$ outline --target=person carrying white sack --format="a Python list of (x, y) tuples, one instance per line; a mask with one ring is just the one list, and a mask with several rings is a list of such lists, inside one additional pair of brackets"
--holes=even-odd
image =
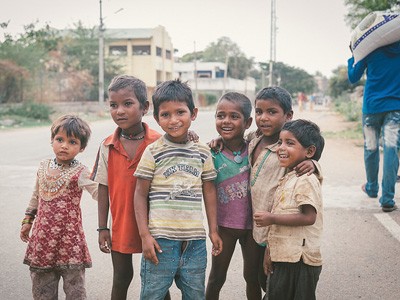
[(364, 158), (367, 182), (362, 186), (362, 190), (371, 198), (378, 198), (379, 184), (378, 179), (380, 155), (379, 148), (379, 141), (382, 133), (383, 149), (383, 165), (382, 192), (379, 202), (384, 212), (390, 212), (397, 209), (394, 198), (395, 194), (395, 187), (399, 165), (398, 151), (399, 145), (400, 115), (400, 41), (379, 48), (373, 51), (354, 65), (354, 55), (348, 60), (348, 78), (351, 83), (355, 83), (360, 80), (366, 70), (367, 77), (364, 92), (362, 111), (362, 120), (364, 140)]

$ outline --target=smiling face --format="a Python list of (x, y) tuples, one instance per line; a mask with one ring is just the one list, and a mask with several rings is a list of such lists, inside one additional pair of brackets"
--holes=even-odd
[(116, 91), (110, 91), (109, 96), (110, 100), (109, 101), (110, 113), (114, 121), (124, 132), (132, 134), (140, 131), (142, 124), (142, 119), (143, 115), (147, 113), (149, 104), (148, 102), (143, 106), (136, 97), (133, 91), (127, 88), (123, 88)]
[(240, 104), (238, 103), (226, 100), (219, 101), (216, 111), (216, 127), (217, 131), (226, 143), (227, 142), (238, 140), (242, 141), (245, 130), (249, 128), (253, 119), (250, 118), (246, 120), (242, 112)]
[(76, 155), (85, 150), (81, 148), (81, 141), (74, 136), (67, 136), (65, 129), (60, 129), (55, 135), (51, 142), (53, 150), (56, 156), (56, 159), (59, 164), (69, 164), (76, 156)]
[(192, 114), (186, 102), (178, 101), (171, 100), (160, 103), (159, 110), (156, 120), (164, 132), (165, 132), (169, 141), (176, 143), (181, 143), (187, 141), (187, 134), (191, 124), (191, 122), (195, 120), (197, 116), (197, 108), (194, 109)]
[(280, 166), (286, 168), (292, 169), (301, 162), (307, 159), (312, 158), (315, 152), (315, 146), (313, 145), (306, 148), (303, 146), (301, 144), (293, 134), (292, 132), (286, 130), (282, 130), (280, 134), (278, 144), (279, 142), (279, 146), (277, 149), (278, 158), (280, 162)]
[(287, 121), (292, 119), (293, 113), (292, 111), (285, 113), (282, 107), (280, 106), (278, 101), (271, 99), (260, 99), (256, 100), (255, 107), (255, 118), (256, 124), (258, 128), (262, 133), (266, 139), (271, 143), (277, 142), (279, 138), (279, 134), (283, 126)]

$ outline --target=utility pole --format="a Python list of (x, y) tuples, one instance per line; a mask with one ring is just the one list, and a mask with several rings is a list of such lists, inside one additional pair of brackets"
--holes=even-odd
[(104, 104), (104, 26), (102, 12), (102, 0), (99, 0), (100, 8), (100, 15), (99, 36), (99, 104), (102, 105)]
[(271, 22), (270, 43), (270, 51), (269, 72), (269, 86), (272, 86), (273, 82), (273, 65), (276, 59), (276, 9), (275, 0), (271, 0)]
[(194, 79), (195, 83), (194, 96), (194, 100), (195, 106), (199, 107), (198, 98), (198, 88), (197, 71), (197, 58), (196, 45), (196, 41), (194, 41)]

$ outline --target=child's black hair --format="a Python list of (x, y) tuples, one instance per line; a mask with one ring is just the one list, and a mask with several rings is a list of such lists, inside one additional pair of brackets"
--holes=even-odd
[(276, 87), (268, 87), (264, 88), (258, 92), (255, 98), (255, 103), (260, 100), (273, 100), (277, 102), (281, 107), (283, 110), (285, 114), (292, 111), (292, 100), (291, 96), (289, 92), (283, 88), (275, 86)]
[(226, 100), (239, 105), (245, 120), (247, 120), (251, 117), (252, 106), (251, 102), (249, 98), (243, 94), (236, 92), (228, 92), (220, 97), (217, 104), (218, 105), (221, 101)]
[(68, 137), (74, 137), (80, 140), (81, 144), (81, 149), (85, 149), (91, 134), (90, 126), (83, 120), (77, 116), (73, 115), (63, 115), (54, 121), (51, 127), (51, 140), (53, 141), (54, 138), (60, 130), (64, 130)]
[(127, 89), (134, 93), (135, 96), (138, 100), (142, 108), (146, 105), (147, 99), (147, 88), (145, 83), (141, 80), (133, 76), (127, 75), (120, 75), (113, 78), (109, 86), (108, 87), (108, 93), (112, 92), (116, 92), (122, 89)]
[(322, 152), (324, 148), (324, 139), (321, 134), (320, 129), (315, 123), (302, 119), (296, 119), (298, 120), (289, 121), (284, 124), (282, 131), (286, 130), (287, 131), (291, 132), (294, 136), (304, 148), (314, 145), (316, 149), (315, 153), (312, 158), (317, 161), (320, 159)]
[(193, 114), (195, 106), (194, 103), (191, 89), (186, 82), (183, 82), (179, 79), (172, 80), (166, 81), (158, 85), (155, 89), (154, 93), (152, 97), (153, 105), (153, 115), (157, 121), (158, 120), (159, 108), (162, 103), (172, 101), (182, 102), (186, 103), (191, 113)]

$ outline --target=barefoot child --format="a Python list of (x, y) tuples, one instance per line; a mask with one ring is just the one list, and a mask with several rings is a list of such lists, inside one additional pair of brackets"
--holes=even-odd
[[(88, 124), (77, 116), (65, 115), (53, 122), (51, 129), (51, 142), (55, 157), (41, 161), (37, 174), (35, 188), (30, 201), (23, 220), (20, 235), (21, 240), (28, 243), (24, 263), (30, 266), (32, 286), (33, 299), (58, 299), (58, 289), (60, 277), (64, 280), (63, 288), (67, 299), (86, 299), (85, 278), (85, 268), (89, 268), (92, 264), (83, 230), (80, 203), (83, 189), (87, 190), (93, 198), (97, 200), (97, 184), (89, 179), (89, 170), (74, 158), (86, 148), (91, 132)], [(32, 235), (28, 237), (33, 225)]]
[(243, 259), (243, 275), (246, 282), (246, 291), (247, 299), (261, 299), (261, 290), (258, 280), (257, 271), (258, 267), (261, 248), (254, 240), (252, 234), (252, 213), (249, 181), (250, 169), (247, 152), (248, 143), (244, 139), (245, 130), (250, 127), (252, 120), (251, 115), (252, 105), (250, 100), (245, 95), (234, 92), (230, 92), (223, 95), (218, 101), (215, 115), (216, 121), (216, 128), (223, 144), (223, 149), (217, 152), (212, 151), (215, 169), (217, 170), (217, 177), (216, 182), (218, 202), (217, 211), (218, 231), (224, 246), (224, 250), (220, 255), (212, 257), (212, 265), (208, 281), (206, 293), (206, 300), (219, 299), (220, 291), (225, 282), (229, 265), (238, 240), (241, 246)]
[[(122, 75), (114, 78), (108, 87), (110, 113), (114, 121), (118, 126), (113, 134), (108, 137), (101, 143), (92, 175), (92, 179), (99, 183), (98, 227), (99, 237), (99, 247), (102, 252), (111, 254), (114, 271), (111, 299), (126, 299), (129, 286), (133, 278), (132, 253), (141, 253), (142, 249), (135, 216), (133, 198), (136, 185), (136, 179), (133, 175), (143, 152), (146, 147), (160, 137), (159, 133), (149, 128), (147, 124), (142, 122), (142, 117), (147, 113), (149, 106), (147, 99), (147, 89), (144, 82), (132, 76)], [(111, 235), (107, 222), (109, 209), (112, 217)]]
[(272, 269), (269, 263), (268, 252), (264, 260), (265, 272), (271, 273), (268, 300), (315, 299), (315, 291), (321, 270), (322, 260), (320, 250), (323, 225), (323, 213), (321, 183), (316, 174), (297, 176), (294, 167), (307, 159), (319, 160), (324, 147), (324, 140), (317, 125), (309, 121), (301, 120), (296, 120), (287, 123), (283, 126), (278, 143), (277, 153), (280, 165), (289, 171), (280, 181), (275, 193), (271, 212), (255, 213), (255, 222), (257, 227), (270, 226), (267, 239), (270, 251), (270, 258), (272, 262)]

